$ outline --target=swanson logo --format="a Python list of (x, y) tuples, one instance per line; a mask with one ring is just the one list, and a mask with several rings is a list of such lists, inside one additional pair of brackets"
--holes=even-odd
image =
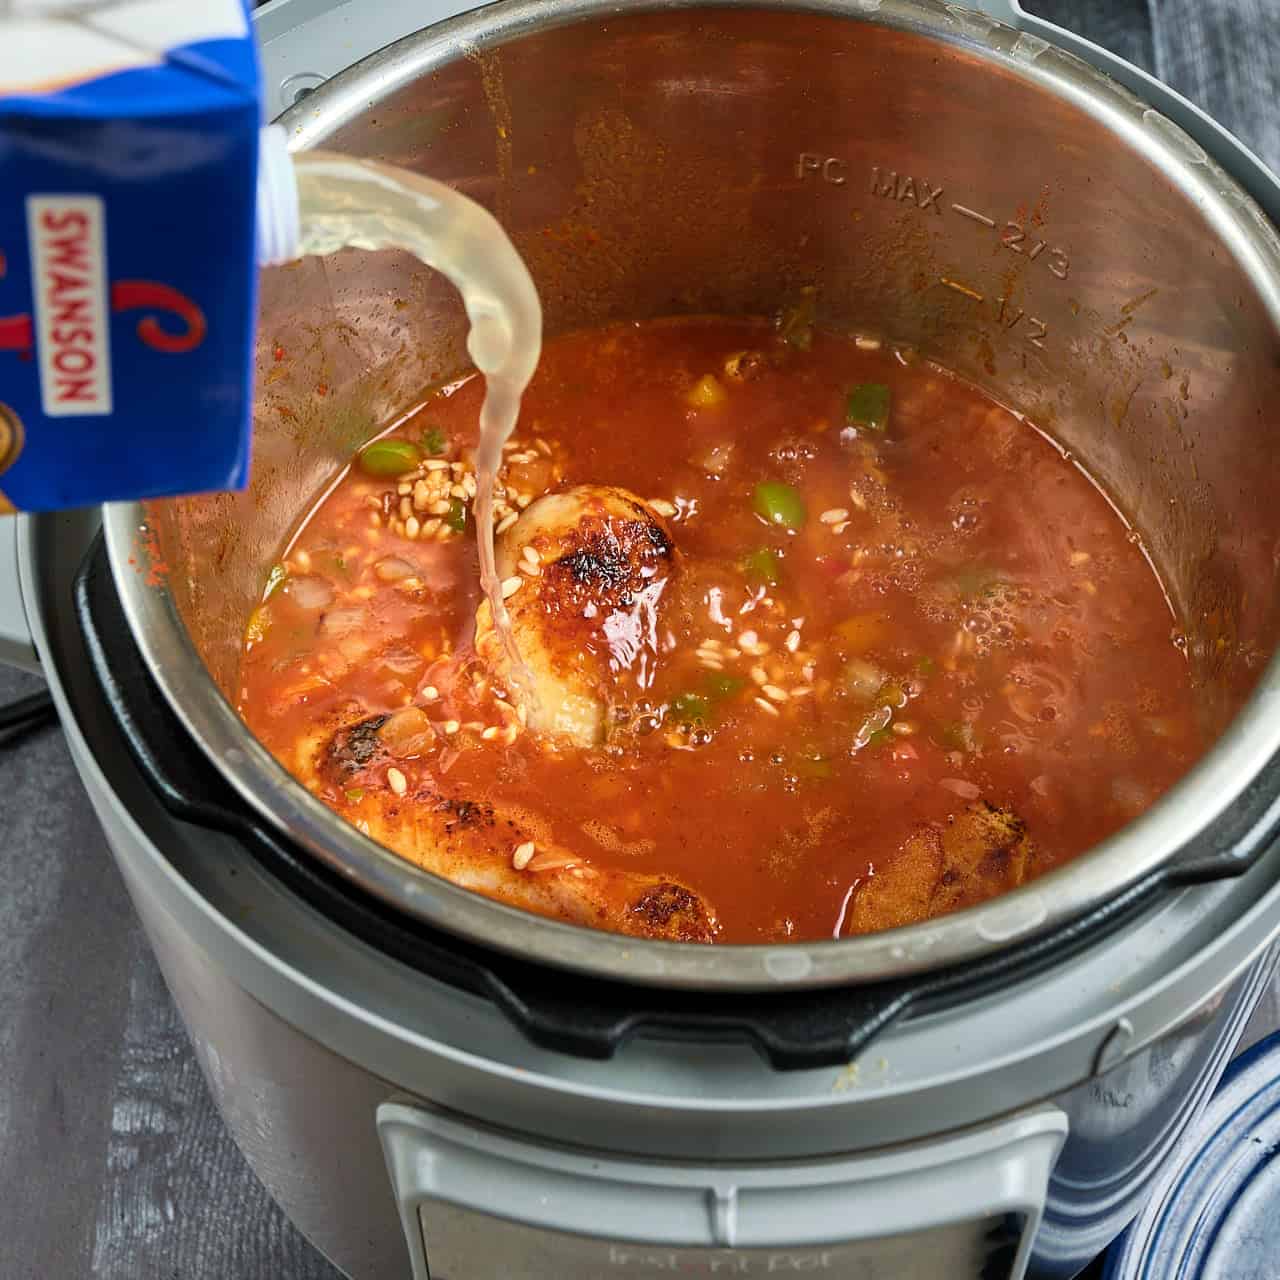
[[(110, 314), (144, 308), (169, 314), (164, 327), (153, 313), (145, 315), (136, 325), (136, 337), (149, 349), (169, 353), (189, 352), (200, 345), (208, 330), (202, 310), (190, 299), (172, 287), (148, 280), (120, 280), (108, 284), (105, 215), (101, 199), (91, 195), (32, 195), (26, 200), (34, 314), (0, 315), (0, 351), (14, 351), (28, 360), (34, 354), (38, 364), (43, 412), (48, 416), (101, 415), (112, 413), (112, 378)], [(0, 280), (4, 275), (4, 257), (0, 253)]]

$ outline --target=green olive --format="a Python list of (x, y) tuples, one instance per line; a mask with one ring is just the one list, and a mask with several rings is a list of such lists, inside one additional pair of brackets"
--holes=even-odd
[(856, 386), (849, 392), (846, 408), (846, 423), (850, 426), (884, 434), (888, 427), (890, 413), (891, 397), (888, 386), (876, 383), (864, 383)]
[(358, 462), (361, 469), (370, 475), (381, 477), (394, 477), (416, 469), (422, 458), (421, 450), (411, 442), (400, 439), (384, 439), (375, 441), (362, 449), (358, 456)]
[(756, 512), (769, 523), (795, 531), (803, 527), (807, 517), (807, 510), (801, 494), (792, 486), (777, 481), (766, 481), (757, 485), (754, 492), (754, 507)]
[(746, 578), (754, 585), (777, 586), (781, 578), (781, 562), (777, 552), (769, 548), (761, 548), (746, 556), (742, 565)]

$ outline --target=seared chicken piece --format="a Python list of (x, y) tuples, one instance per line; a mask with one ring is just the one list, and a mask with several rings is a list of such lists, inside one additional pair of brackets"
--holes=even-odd
[(980, 801), (950, 818), (945, 826), (929, 824), (915, 831), (895, 858), (859, 887), (854, 899), (850, 927), (851, 933), (865, 933), (898, 927), (932, 918), (1017, 887), (1025, 880), (1035, 851), (1022, 822), (1012, 813)]
[[(300, 746), (293, 771), (329, 805), (372, 838), (419, 867), (510, 905), (578, 924), (640, 937), (707, 944), (719, 932), (715, 912), (699, 895), (673, 879), (594, 866), (588, 858), (548, 842), (535, 815), (459, 796), (390, 753), (379, 733), (391, 717), (373, 716)], [(518, 870), (512, 855), (529, 842), (536, 844), (530, 860)], [(404, 785), (403, 795), (392, 788), (389, 770), (404, 766), (396, 781)], [(407, 782), (406, 773), (420, 780)]]
[[(588, 748), (603, 741), (608, 705), (644, 687), (657, 654), (657, 620), (660, 603), (678, 567), (672, 540), (662, 520), (641, 500), (621, 488), (584, 485), (544, 496), (530, 505), (498, 541), (496, 555), (499, 578), (520, 584), (506, 601), (514, 641), (529, 677), (527, 689), (511, 678), (511, 658), (495, 630), (487, 600), (478, 610), (476, 650), (491, 669), (510, 680), (512, 697), (524, 706), (531, 729)], [(521, 564), (538, 571), (526, 573)]]

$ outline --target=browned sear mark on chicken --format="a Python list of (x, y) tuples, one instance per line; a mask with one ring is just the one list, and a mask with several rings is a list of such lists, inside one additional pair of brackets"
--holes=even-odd
[(345, 778), (373, 766), (389, 755), (378, 733), (388, 719), (388, 715), (375, 715), (337, 731), (325, 746), (319, 764), (320, 773)]
[(436, 807), (440, 810), (452, 816), (444, 822), (444, 831), (451, 836), (456, 828), (471, 828), (494, 825), (495, 818), (494, 807), (490, 804), (475, 801), (452, 798), (442, 798)]
[(587, 602), (618, 608), (629, 608), (643, 589), (658, 576), (672, 556), (673, 546), (665, 531), (650, 519), (624, 520), (602, 516), (589, 516), (581, 521), (576, 532), (577, 547), (548, 566), (544, 571), (559, 603), (572, 606), (576, 612)]
[(911, 836), (895, 858), (859, 887), (852, 906), (850, 933), (863, 933), (899, 927), (942, 915), (1017, 887), (1025, 880), (1036, 851), (1023, 822), (1011, 812), (980, 801), (950, 818), (944, 826), (924, 825)]
[(711, 942), (715, 935), (715, 922), (702, 899), (686, 887), (671, 881), (662, 881), (645, 890), (632, 904), (630, 910), (643, 927), (635, 931), (643, 936), (683, 942)]

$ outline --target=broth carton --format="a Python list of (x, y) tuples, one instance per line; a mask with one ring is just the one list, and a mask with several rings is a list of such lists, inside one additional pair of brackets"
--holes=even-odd
[(256, 55), (245, 0), (0, 0), (0, 510), (42, 510), (243, 485), (247, 478), (256, 274), (255, 195), (261, 109)]

